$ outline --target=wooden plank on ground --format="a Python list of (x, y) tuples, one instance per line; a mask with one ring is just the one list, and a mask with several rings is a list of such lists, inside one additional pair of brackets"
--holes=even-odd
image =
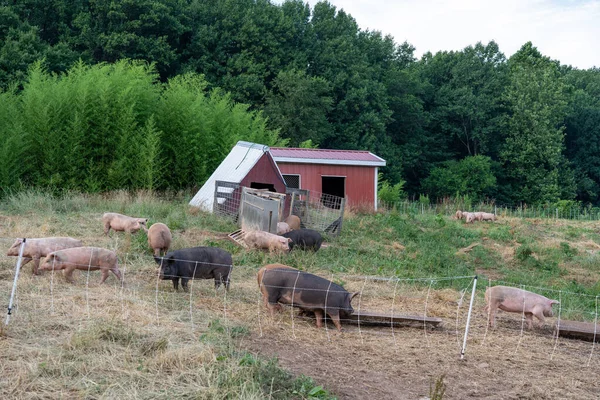
[(595, 325), (595, 323), (564, 320), (560, 320), (560, 325), (555, 324), (555, 333), (558, 327), (559, 336), (579, 339), (583, 340), (592, 341), (600, 342), (600, 324)]
[(416, 325), (423, 326), (423, 324), (434, 326), (434, 327), (439, 325), (443, 322), (442, 318), (421, 316), (383, 313), (361, 310), (360, 313), (356, 312), (346, 319), (345, 322), (354, 324), (358, 324), (360, 320), (360, 325), (395, 326), (402, 325), (409, 326)]

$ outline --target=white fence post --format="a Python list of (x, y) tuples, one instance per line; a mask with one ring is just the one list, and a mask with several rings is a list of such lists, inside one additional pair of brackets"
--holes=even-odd
[(469, 308), (466, 325), (465, 329), (465, 333), (461, 353), (461, 360), (464, 359), (469, 329), (472, 310), (477, 282), (477, 276), (475, 276), (474, 279), (473, 288), (471, 296)]
[(5, 325), (8, 325), (12, 311), (13, 303), (17, 285), (18, 278), (22, 261), (24, 248), (26, 243), (26, 238), (23, 238), (19, 252), (19, 254), (16, 266), (15, 275), (12, 290), (8, 307), (8, 311), (6, 319)]

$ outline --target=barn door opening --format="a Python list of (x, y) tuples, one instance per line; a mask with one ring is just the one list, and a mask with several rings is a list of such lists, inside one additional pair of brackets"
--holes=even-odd
[(340, 209), (341, 203), (341, 199), (345, 197), (345, 177), (333, 176), (322, 176), (322, 196), (321, 200), (324, 206), (335, 209)]
[(273, 184), (264, 183), (256, 182), (251, 182), (250, 188), (257, 189), (266, 189), (271, 192), (276, 192), (275, 188)]

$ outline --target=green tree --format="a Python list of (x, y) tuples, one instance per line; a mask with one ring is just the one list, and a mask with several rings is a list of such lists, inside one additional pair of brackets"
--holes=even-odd
[(492, 171), (492, 160), (486, 156), (478, 155), (476, 156), (469, 156), (459, 161), (450, 160), (444, 163), (443, 166), (434, 168), (429, 176), (423, 182), (424, 189), (432, 196), (439, 199), (456, 195), (461, 196), (468, 196), (475, 200), (482, 200), (494, 190), (496, 186), (496, 178)]
[(109, 0), (96, 0), (87, 4), (73, 19), (73, 36), (70, 40), (70, 45), (82, 53), (82, 57), (97, 62), (114, 62), (121, 59), (137, 59), (155, 63), (160, 76), (165, 79), (177, 72), (180, 64), (178, 54), (181, 45), (185, 43), (188, 31), (185, 25), (184, 9), (178, 0), (125, 0), (116, 2)]
[(265, 109), (265, 115), (269, 118), (270, 126), (279, 129), (282, 136), (289, 139), (292, 146), (298, 146), (302, 141), (309, 140), (317, 144), (330, 135), (331, 127), (326, 117), (332, 107), (331, 88), (327, 81), (322, 78), (308, 76), (303, 72), (293, 70), (280, 72), (274, 83), (274, 89), (267, 97)]
[(506, 100), (509, 105), (511, 114), (508, 121), (508, 136), (501, 152), (501, 158), (504, 164), (514, 200), (532, 204), (555, 202), (561, 198), (560, 169), (563, 164), (564, 134), (563, 120), (566, 112), (567, 98), (567, 87), (561, 78), (557, 63), (543, 56), (529, 41), (509, 59), (510, 75), (510, 83), (506, 93)]
[(577, 186), (577, 198), (585, 202), (597, 203), (600, 195), (600, 68), (586, 70), (573, 70), (568, 72), (565, 78), (575, 89), (565, 122), (566, 130), (566, 155), (573, 165)]

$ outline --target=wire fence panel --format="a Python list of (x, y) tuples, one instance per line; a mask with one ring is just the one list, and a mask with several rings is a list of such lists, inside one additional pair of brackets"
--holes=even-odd
[(326, 233), (335, 236), (341, 232), (346, 199), (341, 197), (331, 195), (313, 191), (289, 189), (288, 194), (291, 198), (291, 214), (295, 215), (299, 217), (303, 228), (313, 229), (317, 231)]
[(214, 200), (213, 205), (213, 213), (223, 217), (232, 218), (237, 221), (239, 212), (241, 193), (241, 188), (239, 183), (222, 181), (216, 181), (215, 184)]

